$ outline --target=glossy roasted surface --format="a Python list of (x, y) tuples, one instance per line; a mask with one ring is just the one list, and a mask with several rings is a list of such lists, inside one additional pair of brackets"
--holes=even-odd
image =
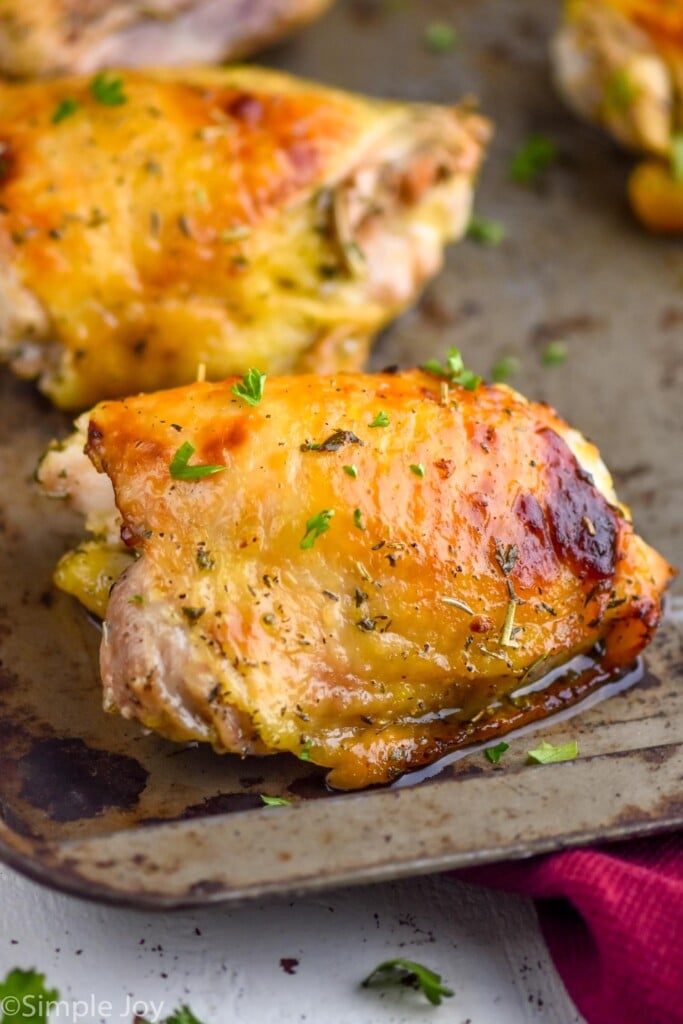
[[(616, 505), (596, 449), (572, 432), (548, 407), (529, 403), (506, 387), (449, 388), (437, 376), (416, 371), (393, 375), (268, 379), (262, 401), (253, 408), (232, 392), (232, 380), (99, 405), (90, 416), (87, 451), (114, 484), (124, 540), (143, 555), (114, 588), (107, 613), (102, 660), (106, 703), (177, 740), (202, 739), (235, 753), (291, 751), (332, 769), (332, 783), (345, 789), (385, 781), (467, 741), (462, 725), (484, 716), (504, 727), (505, 710), (499, 702), (519, 686), (602, 642), (599, 660), (605, 667), (628, 666), (653, 635), (669, 571), (665, 562), (641, 541)], [(190, 465), (226, 468), (198, 480), (175, 479), (169, 470), (175, 454), (186, 441), (194, 448)]]
[(473, 184), (489, 132), (488, 123), (470, 110), (424, 104), (380, 103), (255, 68), (119, 73), (100, 79), (73, 78), (34, 84), (0, 86), (0, 349), (21, 376), (40, 377), (40, 385), (59, 406), (82, 409), (102, 398), (191, 382), (202, 363), (210, 380), (254, 366), (273, 372), (361, 367), (374, 332), (409, 303), (441, 265), (443, 244), (463, 233), (469, 217)]

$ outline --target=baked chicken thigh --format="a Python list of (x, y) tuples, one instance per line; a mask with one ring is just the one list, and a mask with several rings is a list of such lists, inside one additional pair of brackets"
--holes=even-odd
[(654, 634), (671, 569), (635, 532), (595, 448), (545, 405), (530, 403), (506, 386), (463, 387), (447, 375), (417, 371), (389, 374), (263, 378), (254, 371), (241, 382), (207, 383), (100, 405), (81, 418), (76, 435), (47, 453), (39, 474), (47, 493), (73, 500), (98, 536), (62, 559), (56, 581), (105, 618), (100, 658), (106, 706), (176, 741), (204, 740), (220, 751), (263, 754), (287, 751), (330, 769), (330, 784), (349, 789), (389, 780), (461, 746), (576, 702), (597, 677), (574, 672), (540, 694), (529, 684), (588, 651), (603, 675), (629, 665)]
[(632, 207), (642, 222), (652, 230), (670, 233), (683, 233), (683, 0), (567, 0), (565, 21), (554, 43), (554, 60), (558, 84), (569, 104), (582, 116), (605, 126), (618, 141), (630, 148), (654, 156), (635, 168), (628, 185)]
[(367, 100), (255, 68), (120, 73), (20, 85), (0, 85), (0, 353), (21, 377), (38, 377), (41, 389), (63, 408), (83, 409), (97, 400), (194, 381), (202, 364), (209, 379), (220, 379), (256, 364), (266, 371), (359, 369), (375, 332), (410, 303), (426, 280), (441, 267), (443, 244), (464, 233), (470, 214), (473, 186), (490, 126), (471, 109)]
[(112, 66), (175, 65), (194, 62), (211, 62), (242, 57), (280, 38), (317, 15), (329, 5), (330, 0), (115, 0), (4, 0), (0, 6), (0, 72), (15, 76), (38, 76), (47, 74), (86, 73)]

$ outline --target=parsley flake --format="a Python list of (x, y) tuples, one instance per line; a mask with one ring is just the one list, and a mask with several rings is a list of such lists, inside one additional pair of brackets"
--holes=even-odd
[(358, 470), (355, 464), (351, 464), (349, 465), (344, 465), (342, 468), (345, 474), (350, 477), (354, 479), (358, 479)]
[(189, 441), (183, 443), (176, 451), (169, 466), (169, 471), (172, 478), (178, 480), (194, 480), (225, 471), (227, 467), (223, 465), (188, 465), (189, 461), (196, 449)]
[(424, 42), (428, 49), (435, 53), (448, 53), (454, 48), (458, 40), (458, 33), (454, 26), (448, 22), (444, 21), (432, 21), (426, 27), (424, 33)]
[(679, 132), (673, 135), (671, 143), (671, 173), (674, 180), (679, 183), (683, 183), (683, 132)]
[(515, 153), (510, 164), (510, 177), (518, 184), (529, 186), (536, 184), (544, 172), (550, 168), (557, 161), (558, 153), (556, 145), (546, 137), (537, 135), (529, 138)]
[(421, 367), (424, 371), (443, 378), (468, 390), (474, 391), (481, 382), (482, 378), (466, 368), (460, 352), (456, 347), (448, 348), (445, 367), (435, 359), (430, 360)]
[(260, 797), (264, 805), (269, 807), (276, 806), (291, 806), (291, 801), (285, 798), (269, 796), (265, 794), (260, 794)]
[(216, 565), (216, 561), (211, 554), (206, 548), (205, 544), (202, 542), (197, 546), (196, 555), (196, 562), (198, 567), (202, 570), (210, 571), (214, 569)]
[(362, 512), (360, 508), (355, 508), (353, 514), (353, 518), (354, 526), (360, 530), (364, 532), (365, 528), (362, 522)]
[(241, 398), (252, 406), (257, 406), (263, 398), (264, 386), (268, 375), (260, 373), (257, 369), (250, 368), (243, 377), (241, 382), (236, 383), (231, 387), (231, 392)]
[(519, 358), (515, 356), (506, 356), (497, 361), (491, 368), (491, 375), (493, 380), (498, 383), (505, 381), (517, 375), (521, 369), (521, 362)]
[(53, 124), (58, 124), (73, 115), (80, 107), (79, 102), (73, 98), (63, 98), (58, 104), (54, 111), (51, 119)]
[(191, 607), (185, 606), (181, 608), (183, 613), (189, 622), (197, 622), (204, 614), (207, 608), (203, 607)]
[(542, 364), (546, 367), (553, 367), (561, 365), (566, 361), (568, 354), (567, 342), (558, 339), (550, 342), (545, 348), (542, 354)]
[(487, 748), (484, 752), (488, 760), (493, 764), (498, 764), (501, 758), (502, 754), (506, 752), (509, 748), (509, 744), (503, 741), (492, 747)]
[(329, 522), (336, 512), (333, 510), (323, 510), (306, 522), (306, 528), (304, 536), (300, 542), (300, 548), (306, 550), (311, 549), (318, 537), (329, 530)]
[(424, 478), (425, 473), (423, 464), (410, 464), (410, 469), (413, 474), (420, 478)]
[(372, 984), (385, 983), (406, 983), (423, 993), (431, 1004), (440, 1005), (443, 997), (452, 997), (454, 992), (443, 984), (441, 975), (418, 963), (404, 958), (396, 958), (379, 964), (365, 979), (362, 983), (363, 987), (367, 987)]
[(542, 764), (547, 764), (568, 761), (576, 759), (579, 753), (577, 741), (572, 741), (568, 743), (556, 746), (543, 740), (536, 749), (527, 752), (528, 759), (533, 763)]
[(466, 237), (482, 245), (490, 247), (495, 247), (501, 244), (506, 235), (506, 229), (502, 222), (473, 214), (470, 220), (467, 228)]
[(387, 427), (391, 423), (388, 415), (383, 411), (379, 411), (372, 422), (367, 425), (371, 428)]
[(16, 968), (7, 974), (3, 981), (0, 981), (0, 1008), (2, 1024), (20, 1024), (24, 1021), (31, 1021), (35, 1024), (47, 1024), (48, 1015), (52, 1006), (59, 998), (59, 992), (54, 989), (47, 989), (45, 985), (45, 976), (34, 969), (26, 970)]
[(164, 1024), (203, 1024), (196, 1017), (187, 1005), (182, 1005), (179, 1009), (175, 1011), (165, 1020)]
[(127, 101), (123, 86), (123, 81), (121, 77), (107, 72), (99, 72), (90, 83), (90, 91), (95, 100), (99, 103), (106, 106), (119, 106), (125, 104)]
[(628, 71), (622, 67), (614, 70), (606, 83), (605, 96), (605, 103), (620, 112), (626, 112), (634, 103), (638, 95), (638, 88)]
[(312, 745), (312, 741), (308, 738), (303, 745), (298, 755), (298, 758), (303, 761), (311, 761), (311, 755), (310, 753)]

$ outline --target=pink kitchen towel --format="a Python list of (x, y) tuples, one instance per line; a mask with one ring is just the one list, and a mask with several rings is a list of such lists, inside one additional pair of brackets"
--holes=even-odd
[(579, 849), (527, 860), (457, 872), (461, 879), (530, 895), (535, 898), (542, 929), (554, 961), (572, 999), (589, 1024), (683, 1024), (683, 835), (670, 835), (587, 849)]

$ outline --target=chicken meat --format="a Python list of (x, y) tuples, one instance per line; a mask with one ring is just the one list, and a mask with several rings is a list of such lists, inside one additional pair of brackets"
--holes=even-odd
[[(61, 562), (56, 581), (105, 619), (100, 659), (106, 706), (175, 741), (203, 741), (239, 755), (289, 752), (330, 769), (329, 783), (345, 790), (388, 781), (455, 749), (572, 704), (597, 680), (629, 666), (653, 636), (671, 569), (636, 533), (596, 449), (544, 404), (531, 403), (505, 385), (487, 386), (433, 369), (392, 374), (264, 378), (258, 374), (101, 404), (80, 419), (76, 434), (46, 454), (38, 474), (47, 493), (72, 500), (98, 535)], [(562, 666), (579, 657), (586, 672), (562, 674)]]
[(569, 104), (583, 117), (601, 124), (624, 146), (649, 156), (634, 170), (629, 182), (629, 196), (636, 215), (651, 230), (673, 234), (683, 232), (683, 0), (567, 0), (565, 20), (554, 42), (554, 62), (559, 88)]
[(253, 67), (203, 70), (106, 73), (92, 78), (66, 78), (38, 84), (0, 85), (0, 354), (21, 377), (38, 378), (40, 388), (60, 407), (82, 410), (100, 399), (192, 382), (200, 369), (211, 380), (258, 365), (267, 372), (359, 370), (375, 332), (412, 301), (423, 284), (442, 264), (444, 244), (462, 235), (469, 221), (474, 182), (489, 134), (489, 123), (468, 106), (450, 107), (368, 100)]
[(0, 7), (0, 72), (19, 77), (77, 73), (85, 74), (111, 66), (175, 65), (235, 59), (273, 42), (314, 18), (330, 5), (330, 0), (115, 0), (4, 0)]

